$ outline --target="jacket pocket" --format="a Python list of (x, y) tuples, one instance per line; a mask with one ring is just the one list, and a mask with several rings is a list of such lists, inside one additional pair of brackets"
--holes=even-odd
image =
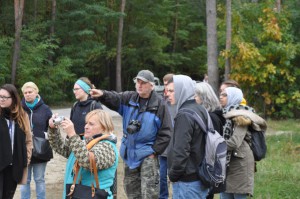
[(234, 150), (232, 154), (233, 156), (238, 158), (242, 158), (242, 159), (246, 157), (246, 153), (242, 150), (241, 149), (241, 148)]

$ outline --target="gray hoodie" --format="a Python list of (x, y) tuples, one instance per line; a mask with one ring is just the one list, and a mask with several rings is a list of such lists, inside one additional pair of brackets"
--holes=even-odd
[(186, 101), (194, 98), (195, 92), (194, 92), (196, 84), (197, 83), (188, 76), (184, 75), (174, 75), (173, 78), (175, 94), (175, 98), (176, 102), (174, 106), (175, 106), (175, 112), (174, 116), (176, 116), (177, 113), (182, 104)]
[[(175, 105), (171, 105), (169, 104), (168, 103), (170, 115), (171, 113), (172, 122), (174, 122), (174, 119), (178, 111), (178, 110), (185, 101), (194, 98), (194, 89), (196, 85), (196, 82), (194, 81), (189, 77), (185, 75), (174, 75), (173, 78), (175, 94), (176, 103)], [(169, 146), (162, 155), (164, 157), (166, 157), (169, 149)], [(184, 81), (179, 81), (182, 80)]]

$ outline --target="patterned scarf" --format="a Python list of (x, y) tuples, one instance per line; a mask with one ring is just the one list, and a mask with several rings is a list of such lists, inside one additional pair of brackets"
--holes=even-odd
[[(225, 125), (223, 127), (223, 136), (225, 140), (228, 140), (232, 135), (234, 131), (234, 125), (232, 119), (226, 119)], [(224, 115), (232, 110), (247, 110), (252, 112), (255, 113), (255, 111), (252, 107), (248, 106), (241, 105), (239, 104), (235, 104), (237, 105), (232, 105), (227, 107), (223, 109), (223, 115)], [(227, 166), (229, 163), (231, 158), (232, 152), (233, 151), (227, 151)]]

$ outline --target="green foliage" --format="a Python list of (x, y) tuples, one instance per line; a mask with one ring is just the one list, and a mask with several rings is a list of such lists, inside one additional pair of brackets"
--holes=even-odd
[(13, 43), (13, 38), (5, 36), (1, 36), (0, 39), (0, 72), (1, 70), (0, 77), (0, 83), (3, 84), (7, 82), (10, 78), (10, 71), (8, 66), (10, 66), (11, 61), (10, 56), (11, 46)]
[[(116, 65), (119, 17), (121, 16), (120, 9), (120, 1), (66, 0), (57, 1), (55, 22), (50, 21), (51, 13), (51, 1), (41, 1), (27, 0), (25, 4), (21, 45), (21, 57), (17, 72), (17, 86), (21, 86), (26, 81), (35, 79), (46, 101), (51, 103), (70, 100), (73, 95), (70, 91), (75, 80), (82, 76), (88, 76), (98, 88), (115, 89)], [(295, 113), (299, 112), (300, 99), (299, 88), (300, 39), (299, 35), (300, 26), (299, 1), (294, 0), (282, 2), (282, 9), (280, 13), (275, 12), (275, 0), (265, 0), (254, 3), (250, 0), (232, 1), (232, 50), (224, 52), (226, 40), (225, 2), (218, 2), (217, 13), (219, 61), (221, 73), (224, 69), (225, 58), (230, 56), (232, 65), (232, 78), (236, 79), (241, 84), (249, 105), (255, 106), (257, 111), (273, 117), (293, 117)], [(161, 78), (168, 72), (190, 75), (194, 80), (201, 80), (207, 71), (206, 20), (206, 8), (205, 1), (151, 0), (134, 0), (126, 2), (124, 20), (122, 51), (122, 86), (124, 91), (134, 89), (132, 79), (140, 69), (151, 69), (155, 75)], [(0, 67), (1, 71), (0, 82), (5, 83), (10, 81), (14, 31), (14, 12), (13, 1), (3, 0), (0, 4)], [(54, 25), (55, 33), (49, 37), (50, 25)]]
[[(274, 8), (274, 2), (267, 1), (264, 3), (256, 4), (250, 3), (238, 4), (239, 9), (234, 9), (233, 16), (233, 33), (234, 31), (232, 42), (232, 49), (229, 53), (224, 51), (220, 54), (224, 57), (231, 56), (232, 69), (231, 78), (235, 79), (241, 84), (248, 103), (256, 107), (258, 111), (264, 111), (264, 114), (279, 117), (293, 117), (294, 110), (298, 110), (300, 99), (298, 93), (298, 87), (295, 83), (299, 80), (299, 69), (293, 61), (299, 54), (299, 43), (295, 43), (295, 38), (291, 33), (291, 24), (288, 11), (283, 9), (279, 14)], [(286, 89), (288, 84), (290, 89)]]
[(50, 57), (54, 55), (56, 50), (58, 49), (58, 39), (50, 39), (46, 36), (42, 36), (41, 32), (45, 29), (46, 25), (45, 23), (36, 23), (30, 25), (29, 28), (24, 28), (22, 34), (22, 46), (21, 57), (18, 72), (17, 84), (20, 88), (25, 82), (31, 81), (35, 82), (39, 86), (40, 94), (46, 103), (51, 103), (67, 99), (68, 96), (66, 90), (70, 87), (66, 87), (66, 83), (74, 82), (74, 74), (71, 73), (70, 70), (72, 64), (71, 60), (67, 57), (61, 57), (56, 60), (51, 60)]

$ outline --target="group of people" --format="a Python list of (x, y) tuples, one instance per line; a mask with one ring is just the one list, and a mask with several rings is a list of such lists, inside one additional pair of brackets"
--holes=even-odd
[[(221, 85), (218, 97), (210, 85), (205, 82), (197, 83), (187, 76), (181, 75), (167, 74), (163, 79), (165, 88), (164, 97), (158, 96), (154, 89), (154, 74), (148, 70), (141, 70), (134, 79), (136, 91), (127, 91), (119, 93), (111, 91), (93, 89), (89, 92), (93, 98), (98, 100), (109, 108), (118, 112), (123, 118), (123, 133), (120, 154), (124, 161), (124, 189), (128, 198), (169, 198), (168, 179), (172, 182), (172, 195), (173, 199), (182, 198), (213, 198), (214, 193), (220, 193), (221, 199), (234, 198), (242, 199), (253, 195), (255, 161), (248, 141), (251, 135), (247, 128), (254, 123), (250, 115), (240, 110), (255, 111), (247, 105), (242, 92), (237, 83), (231, 80), (225, 82)], [(213, 123), (214, 129), (224, 136), (228, 147), (227, 162), (227, 181), (216, 190), (204, 185), (197, 174), (197, 170), (204, 156), (205, 138), (204, 134), (195, 121), (183, 114), (177, 114), (180, 110), (185, 108), (194, 110), (206, 123), (208, 117), (206, 110), (208, 111)], [(264, 130), (265, 122), (254, 124)]]
[[(39, 88), (32, 82), (25, 83), (21, 89), (25, 98), (21, 101), (16, 88), (8, 83), (0, 88), (0, 122), (2, 122), (0, 129), (3, 139), (0, 139), (0, 198), (13, 198), (17, 183), (24, 183), (21, 187), (21, 198), (30, 198), (30, 183), (32, 173), (36, 184), (36, 192), (37, 198), (45, 198), (45, 182), (44, 177), (47, 161), (41, 160), (31, 156), (32, 148), (32, 135), (49, 139), (52, 149), (68, 159), (65, 172), (63, 199), (70, 194), (71, 190), (66, 189), (66, 184), (72, 184), (74, 177), (74, 165), (78, 164), (81, 169), (81, 185), (91, 186), (95, 179), (90, 177), (90, 156), (94, 157), (97, 168), (97, 175), (101, 183), (99, 188), (107, 191), (109, 199), (113, 198), (112, 187), (115, 181), (119, 153), (118, 153), (112, 120), (108, 113), (102, 110), (102, 104), (119, 113), (123, 118), (123, 131), (120, 150), (120, 155), (124, 162), (124, 189), (128, 199), (136, 199), (157, 198), (164, 199), (169, 197), (168, 181), (172, 181), (172, 195), (173, 199), (190, 198), (213, 198), (214, 193), (220, 193), (221, 199), (243, 199), (253, 195), (255, 162), (248, 142), (251, 136), (248, 127), (254, 123), (247, 111), (255, 112), (252, 108), (247, 106), (242, 92), (237, 83), (231, 80), (222, 83), (218, 97), (210, 85), (206, 82), (197, 83), (185, 75), (166, 74), (163, 79), (165, 90), (163, 98), (154, 91), (154, 74), (148, 70), (141, 70), (133, 80), (135, 84), (136, 91), (129, 91), (119, 92), (96, 89), (87, 78), (81, 78), (76, 81), (73, 88), (76, 101), (72, 107), (70, 119), (65, 118), (58, 124), (53, 121), (58, 118), (43, 101), (39, 95)], [(176, 114), (182, 109), (190, 109), (194, 111), (207, 123), (207, 117), (211, 117), (214, 127), (225, 139), (228, 147), (227, 158), (227, 174), (225, 183), (217, 191), (204, 185), (197, 174), (197, 170), (204, 156), (205, 136), (198, 124), (184, 114)], [(100, 137), (105, 137), (89, 148), (86, 146)], [(264, 129), (264, 122), (255, 125)], [(63, 138), (61, 131), (65, 132), (67, 136)]]
[[(76, 159), (85, 168), (89, 168), (88, 154), (84, 143), (82, 148), (79, 148), (82, 143), (81, 139), (85, 139), (87, 143), (97, 136), (108, 134), (110, 135), (107, 139), (94, 145), (90, 152), (94, 153), (100, 176), (100, 170), (107, 169), (109, 181), (104, 186), (111, 187), (111, 182), (114, 178), (118, 160), (118, 154), (116, 148), (116, 138), (113, 134), (114, 128), (109, 114), (103, 111), (100, 103), (92, 99), (89, 93), (90, 89), (95, 88), (87, 77), (82, 77), (75, 82), (73, 90), (76, 100), (71, 110), (70, 119), (65, 118), (61, 123), (61, 127), (67, 135), (70, 142), (65, 142), (60, 136), (58, 126), (53, 125), (53, 120), (57, 117), (44, 102), (39, 94), (39, 87), (33, 82), (27, 82), (20, 88), (24, 97), (22, 100), (15, 86), (11, 84), (6, 84), (0, 87), (0, 118), (1, 124), (0, 129), (1, 133), (0, 146), (0, 199), (9, 199), (13, 198), (17, 185), (20, 184), (21, 199), (31, 199), (30, 185), (32, 175), (35, 182), (36, 196), (39, 199), (46, 199), (45, 172), (47, 163), (52, 158), (46, 159), (35, 156), (33, 152), (33, 138), (37, 137), (49, 140), (53, 149), (58, 153), (65, 155), (68, 159), (68, 163), (66, 169), (66, 178), (64, 186), (68, 181), (68, 175), (71, 175), (73, 160)], [(112, 170), (110, 174), (107, 168)], [(80, 137), (79, 140), (74, 138)], [(74, 132), (78, 136), (74, 136)], [(68, 143), (72, 143), (70, 147)], [(65, 147), (61, 148), (64, 144)], [(59, 143), (63, 145), (57, 145)], [(78, 153), (80, 157), (77, 157)]]

